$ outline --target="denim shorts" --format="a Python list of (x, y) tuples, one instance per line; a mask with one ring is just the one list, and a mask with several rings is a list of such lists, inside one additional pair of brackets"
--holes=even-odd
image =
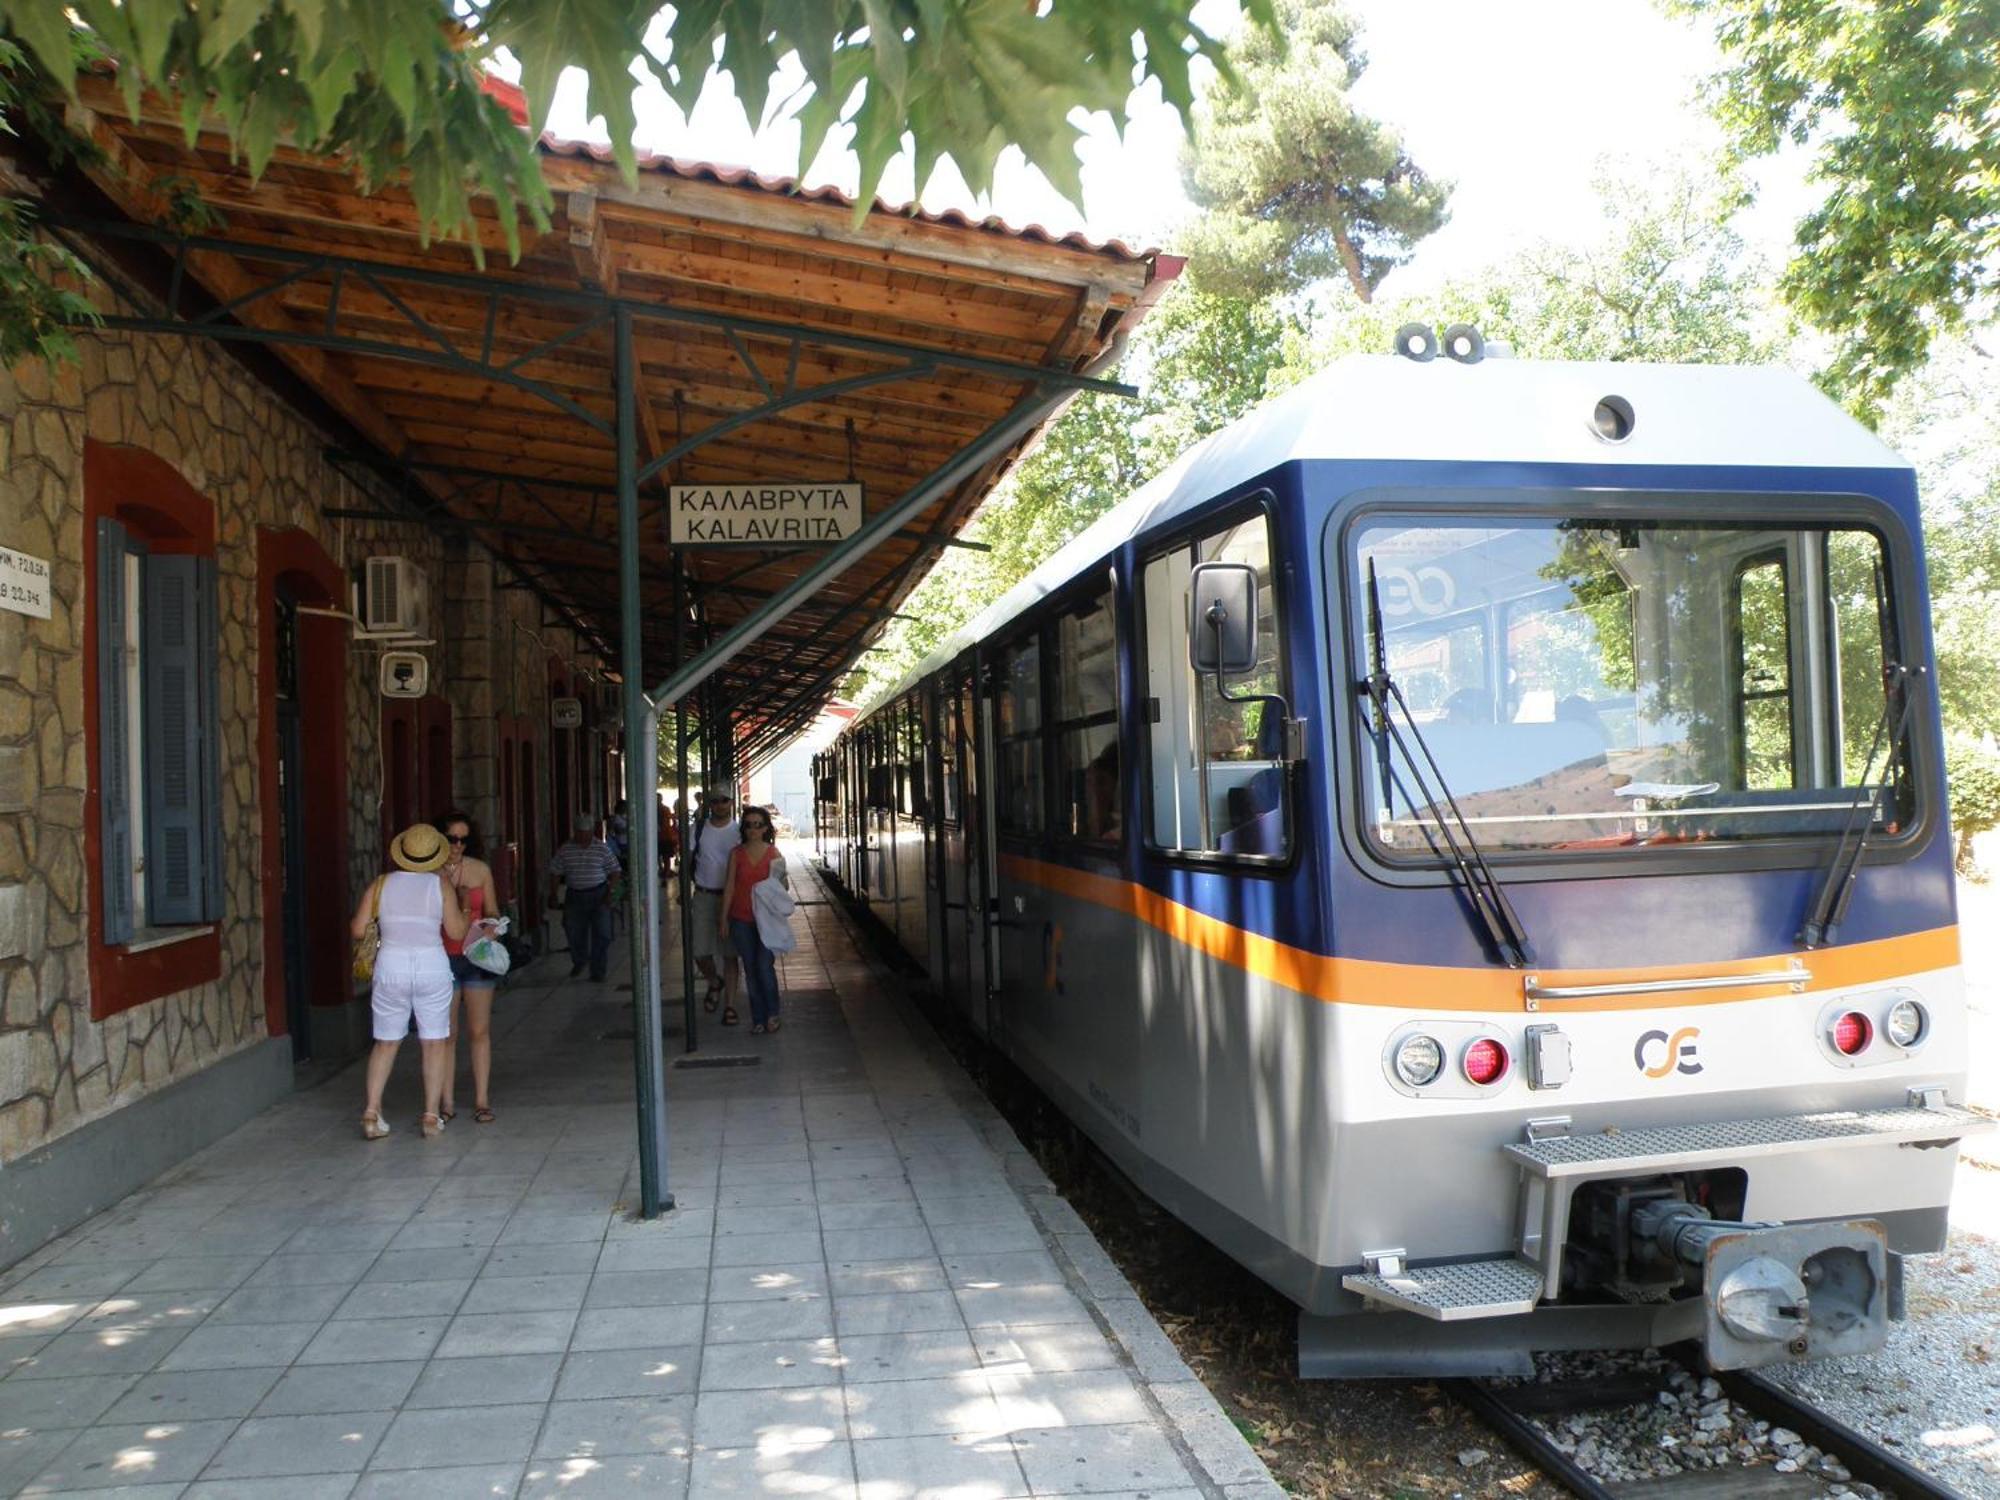
[(480, 987), (495, 988), (500, 977), (474, 964), (462, 953), (448, 954), (453, 982), (457, 986), (465, 988)]

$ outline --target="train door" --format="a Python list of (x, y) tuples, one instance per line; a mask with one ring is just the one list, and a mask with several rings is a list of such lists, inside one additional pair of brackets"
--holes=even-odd
[(1042, 1031), (1037, 1017), (1045, 1002), (1044, 978), (1054, 957), (1052, 915), (1045, 888), (1029, 877), (1036, 867), (1047, 832), (1042, 687), (1042, 644), (1038, 624), (1000, 645), (988, 667), (993, 761), (989, 775), (994, 797), (995, 856), (987, 867), (995, 872), (994, 1010), (1009, 1039)]
[[(944, 993), (944, 929), (947, 921), (944, 906), (942, 828), (947, 812), (946, 776), (950, 757), (949, 738), (944, 731), (946, 679), (937, 675), (921, 686), (919, 703), (923, 719), (923, 734), (919, 745), (926, 781), (925, 807), (922, 825), (925, 966), (935, 990)], [(955, 812), (955, 794), (949, 798)]]
[(938, 739), (941, 753), (941, 817), (939, 821), (939, 871), (941, 962), (937, 985), (950, 1004), (982, 1031), (985, 1023), (985, 989), (983, 967), (974, 968), (974, 954), (983, 954), (983, 944), (974, 927), (983, 925), (983, 909), (972, 894), (979, 884), (973, 865), (980, 842), (975, 829), (979, 799), (972, 784), (975, 759), (971, 730), (977, 704), (969, 665), (959, 665), (942, 680)]

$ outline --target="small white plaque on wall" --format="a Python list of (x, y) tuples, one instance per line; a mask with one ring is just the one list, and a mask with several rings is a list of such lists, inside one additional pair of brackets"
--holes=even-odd
[(51, 618), (51, 577), (49, 561), (0, 546), (0, 608), (45, 619)]

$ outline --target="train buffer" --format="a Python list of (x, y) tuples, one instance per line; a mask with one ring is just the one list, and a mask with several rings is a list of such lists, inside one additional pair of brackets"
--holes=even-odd
[(1941, 1090), (1913, 1090), (1905, 1107), (1838, 1111), (1576, 1133), (1562, 1118), (1537, 1120), (1500, 1157), (1520, 1178), (1516, 1242), (1497, 1254), (1413, 1263), (1414, 1247), (1369, 1251), (1360, 1270), (1343, 1275), (1341, 1286), (1377, 1309), (1464, 1328), (1483, 1320), (1591, 1316), (1587, 1303), (1642, 1302), (1626, 1312), (1647, 1316), (1655, 1344), (1696, 1339), (1715, 1368), (1745, 1368), (1780, 1358), (1866, 1352), (1880, 1345), (1900, 1297), (1900, 1267), (1881, 1223), (1868, 1218), (1771, 1222), (1714, 1212), (1689, 1186), (1711, 1175), (1853, 1148), (1954, 1149), (1961, 1137), (1990, 1130), (1996, 1122), (1945, 1100)]

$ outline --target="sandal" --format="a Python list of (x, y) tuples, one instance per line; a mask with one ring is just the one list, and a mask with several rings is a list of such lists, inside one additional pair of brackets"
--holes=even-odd
[(764, 1024), (760, 1023), (753, 1023), (749, 1029), (749, 1034), (754, 1035), (760, 1035), (765, 1034), (766, 1028)]
[(360, 1128), (363, 1139), (371, 1141), (382, 1139), (391, 1133), (391, 1127), (383, 1120), (378, 1112), (371, 1111), (363, 1114), (360, 1118)]
[(720, 1024), (724, 1026), (734, 1026), (740, 1023), (738, 1015), (733, 1006), (725, 1006), (722, 1013)]
[(444, 1128), (443, 1120), (436, 1114), (426, 1113), (419, 1116), (419, 1130), (424, 1139), (435, 1139), (442, 1135)]
[(711, 1012), (715, 1010), (723, 995), (726, 987), (723, 983), (711, 983), (704, 998), (704, 1010)]
[(441, 1105), (438, 1116), (441, 1123), (447, 1123), (456, 1118), (456, 1110), (449, 1106)]
[(765, 1029), (768, 1034), (774, 1034), (779, 1031), (781, 1023), (777, 1018), (772, 1018), (766, 1025)]
[(496, 1117), (494, 1112), (489, 1106), (479, 1106), (474, 1111), (473, 1118), (477, 1124), (485, 1125), (493, 1123)]

